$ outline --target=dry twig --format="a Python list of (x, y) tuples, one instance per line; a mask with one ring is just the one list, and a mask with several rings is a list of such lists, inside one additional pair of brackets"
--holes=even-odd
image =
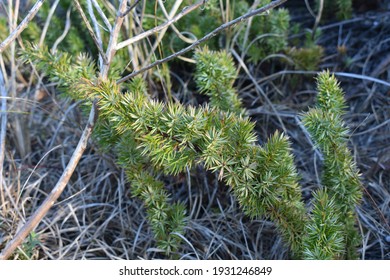
[(126, 0), (122, 0), (118, 9), (116, 18), (111, 34), (109, 42), (106, 53), (107, 60), (108, 61), (104, 63), (103, 68), (104, 69), (100, 69), (101, 71), (101, 76), (105, 79), (106, 79), (108, 75), (108, 71), (112, 60), (116, 52), (116, 47), (120, 29), (123, 23), (124, 18), (121, 16), (124, 12), (126, 9), (127, 2)]
[(319, 3), (318, 13), (316, 17), (315, 18), (315, 23), (312, 30), (312, 39), (316, 38), (315, 37), (316, 31), (321, 20), (322, 14), (323, 12), (324, 0), (320, 0)]
[(136, 0), (126, 11), (121, 14), (121, 17), (123, 17), (127, 15), (129, 13), (139, 4), (140, 0)]
[(60, 1), (61, 0), (56, 0), (53, 4), (49, 12), (44, 26), (42, 30), (42, 31), (38, 45), (41, 47), (43, 46), (44, 40), (46, 36), (50, 23), (57, 7)]
[(10, 35), (0, 44), (0, 53), (2, 53), (19, 35), (27, 26), (28, 24), (34, 17), (45, 0), (38, 0), (34, 6), (31, 9), (27, 15), (23, 20), (17, 27), (16, 29), (12, 31)]
[(98, 49), (99, 53), (103, 60), (106, 65), (108, 63), (107, 58), (102, 48), (102, 43), (95, 34), (85, 14), (82, 9), (80, 4), (78, 0), (75, 0), (75, 5), (81, 16), (92, 38), (94, 42)]
[(108, 29), (109, 33), (110, 31), (111, 33), (112, 27), (109, 21), (99, 5), (96, 0), (92, 0), (92, 3), (99, 15), (105, 24)]
[(7, 92), (5, 86), (5, 84), (2, 71), (0, 69), (0, 83), (1, 105), (1, 109), (0, 113), (1, 117), (0, 138), (0, 190), (2, 190), (4, 178), (3, 177), (3, 166), (5, 155), (5, 143), (6, 137), (7, 115)]

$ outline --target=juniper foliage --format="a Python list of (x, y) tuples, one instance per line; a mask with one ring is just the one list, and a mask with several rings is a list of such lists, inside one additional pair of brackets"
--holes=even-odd
[(346, 105), (344, 99), (344, 95), (335, 77), (328, 72), (323, 72), (317, 77), (318, 89), (318, 97), (317, 106), (308, 111), (303, 117), (303, 121), (309, 132), (312, 136), (318, 148), (324, 156), (322, 180), (323, 187), (326, 188), (330, 201), (334, 199), (334, 203), (329, 203), (329, 211), (324, 212), (330, 217), (330, 212), (337, 213), (338, 217), (337, 219), (342, 225), (342, 236), (344, 240), (344, 257), (348, 259), (352, 259), (357, 257), (356, 246), (360, 244), (359, 235), (355, 227), (355, 223), (356, 217), (355, 208), (362, 196), (361, 186), (358, 169), (348, 148), (348, 139), (349, 135), (348, 128), (342, 119)]
[(159, 174), (174, 176), (201, 164), (205, 169), (218, 174), (218, 178), (230, 187), (245, 214), (252, 218), (265, 216), (274, 221), (279, 231), (290, 248), (294, 258), (305, 258), (328, 259), (356, 257), (356, 246), (359, 241), (356, 237), (354, 208), (361, 197), (358, 174), (347, 146), (348, 132), (341, 118), (345, 107), (342, 92), (335, 78), (324, 72), (318, 78), (318, 106), (307, 113), (303, 119), (306, 126), (324, 155), (323, 189), (314, 193), (313, 211), (309, 213), (302, 199), (298, 173), (295, 166), (290, 144), (287, 135), (277, 132), (269, 138), (264, 146), (260, 146), (254, 130), (254, 125), (245, 114), (233, 85), (237, 74), (231, 57), (224, 52), (213, 52), (205, 48), (196, 52), (197, 67), (195, 77), (199, 90), (210, 97), (210, 103), (200, 107), (187, 106), (172, 102), (166, 103), (151, 99), (141, 78), (136, 78), (127, 85), (119, 85), (113, 80), (102, 81), (96, 74), (92, 60), (86, 54), (75, 57), (59, 52), (51, 55), (47, 50), (31, 47), (23, 55), (25, 60), (32, 60), (40, 71), (45, 71), (51, 80), (56, 81), (65, 93), (75, 99), (85, 101), (86, 106), (90, 106), (92, 100), (97, 99), (100, 115), (95, 137), (105, 149), (116, 152), (118, 164), (125, 169), (132, 193), (144, 202), (149, 222), (158, 246), (168, 254), (179, 251), (181, 235), (185, 233), (186, 221), (186, 207), (182, 203), (173, 201), (161, 181), (157, 180)]
[[(155, 239), (159, 248), (169, 255), (178, 250), (181, 240), (180, 235), (184, 234), (184, 230), (186, 223), (186, 208), (179, 202), (172, 202), (169, 194), (165, 191), (163, 182), (156, 179), (158, 174), (150, 165), (149, 158), (141, 153), (138, 147), (139, 143), (132, 132), (120, 133), (114, 129), (116, 120), (107, 111), (113, 107), (107, 107), (103, 102), (99, 102), (99, 118), (93, 136), (100, 145), (102, 152), (116, 152), (118, 164), (125, 169), (128, 180), (131, 186), (132, 194), (142, 200), (147, 208), (148, 220), (153, 230)], [(66, 96), (83, 102), (84, 109), (89, 109), (92, 103), (93, 98), (98, 97), (111, 102), (121, 101), (119, 88), (114, 84), (106, 83), (107, 87), (111, 86), (118, 91), (114, 92), (106, 88), (93, 87), (92, 81), (99, 81), (94, 62), (86, 53), (73, 57), (67, 53), (58, 51), (54, 53), (48, 51), (47, 47), (40, 48), (36, 45), (29, 45), (26, 51), (21, 53), (21, 58), (25, 61), (33, 62), (37, 69), (47, 74), (49, 79), (57, 84), (58, 89)], [(131, 83), (126, 84), (124, 88), (134, 91), (142, 95), (147, 95), (146, 86), (142, 78), (134, 78)]]
[(237, 77), (237, 71), (235, 67), (231, 56), (230, 56), (225, 52), (210, 51), (207, 46), (201, 50), (196, 51), (195, 55), (196, 65), (195, 79), (200, 92), (210, 97), (209, 105), (213, 107), (219, 108), (224, 111), (229, 111), (239, 114), (246, 114), (242, 106), (241, 102), (233, 85)]
[(341, 221), (339, 212), (335, 211), (336, 205), (335, 198), (330, 198), (327, 189), (321, 189), (313, 193), (313, 205), (314, 205), (309, 222), (306, 225), (306, 234), (303, 243), (303, 257), (306, 259), (319, 260), (317, 259), (326, 260), (338, 259), (343, 256), (345, 247), (345, 237), (343, 233), (343, 224)]

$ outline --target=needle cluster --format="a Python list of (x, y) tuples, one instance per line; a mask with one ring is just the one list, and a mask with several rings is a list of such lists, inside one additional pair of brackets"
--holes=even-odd
[(313, 193), (312, 210), (306, 208), (302, 198), (298, 172), (295, 166), (289, 139), (285, 134), (276, 132), (261, 146), (254, 131), (254, 123), (246, 116), (233, 85), (236, 75), (234, 64), (230, 56), (222, 52), (211, 52), (207, 48), (196, 51), (197, 66), (195, 78), (199, 91), (209, 96), (210, 103), (200, 107), (186, 106), (175, 102), (166, 103), (150, 98), (143, 80), (137, 77), (124, 87), (111, 80), (103, 80), (95, 76), (93, 62), (86, 56), (72, 58), (63, 53), (49, 53), (32, 48), (23, 55), (25, 59), (33, 60), (40, 71), (45, 70), (52, 80), (57, 81), (75, 99), (84, 100), (87, 105), (93, 100), (98, 100), (99, 122), (94, 136), (105, 149), (115, 152), (118, 164), (125, 169), (132, 193), (144, 202), (150, 224), (159, 248), (168, 254), (178, 251), (187, 220), (185, 204), (173, 200), (162, 182), (158, 180), (160, 174), (174, 176), (192, 169), (195, 165), (202, 165), (207, 171), (218, 173), (218, 178), (226, 184), (235, 196), (245, 214), (252, 218), (267, 217), (274, 222), (278, 230), (291, 249), (294, 258), (323, 259), (355, 258), (359, 241), (355, 227), (355, 208), (361, 197), (359, 174), (347, 146), (348, 130), (342, 119), (345, 106), (343, 94), (336, 79), (327, 72), (318, 75), (318, 105), (304, 114), (303, 121), (317, 146), (324, 156), (322, 180), (322, 187)]

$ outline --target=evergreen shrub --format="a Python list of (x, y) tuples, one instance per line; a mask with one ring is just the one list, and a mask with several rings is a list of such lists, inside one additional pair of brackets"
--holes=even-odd
[[(285, 134), (277, 132), (261, 147), (254, 131), (254, 124), (246, 115), (233, 84), (237, 74), (232, 58), (227, 53), (211, 51), (206, 48), (198, 50), (195, 55), (197, 66), (194, 76), (200, 92), (210, 97), (210, 103), (200, 107), (186, 106), (173, 102), (165, 103), (151, 98), (142, 79), (136, 77), (127, 85), (119, 85), (113, 80), (103, 81), (96, 75), (93, 61), (86, 55), (72, 56), (59, 52), (52, 54), (45, 49), (33, 47), (23, 54), (24, 59), (31, 61), (62, 87), (64, 92), (77, 100), (83, 100), (86, 106), (97, 98), (100, 115), (95, 137), (105, 149), (114, 150), (117, 155), (117, 161), (126, 171), (133, 195), (143, 200), (148, 214), (148, 219), (154, 233), (158, 246), (168, 254), (179, 250), (181, 235), (185, 234), (186, 218), (186, 206), (179, 202), (172, 201), (162, 182), (156, 179), (159, 173), (174, 176), (201, 164), (205, 169), (218, 174), (218, 178), (229, 186), (245, 214), (252, 218), (265, 216), (275, 222), (278, 230), (290, 248), (294, 258), (318, 259), (340, 259), (357, 257), (357, 246), (360, 242), (355, 225), (355, 208), (361, 197), (359, 175), (348, 147), (348, 129), (342, 119), (345, 108), (343, 93), (335, 77), (326, 71), (318, 75), (318, 104), (302, 116), (302, 120), (324, 157), (321, 186), (313, 193), (312, 210), (307, 209), (302, 198), (298, 172), (295, 166), (289, 139)], [(124, 88), (131, 91), (122, 93)]]

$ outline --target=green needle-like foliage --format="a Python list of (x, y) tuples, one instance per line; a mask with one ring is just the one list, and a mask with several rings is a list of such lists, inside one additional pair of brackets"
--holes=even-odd
[[(299, 233), (303, 230), (304, 208), (301, 202), (301, 194), (297, 183), (298, 179), (291, 154), (290, 147), (286, 137), (276, 132), (268, 141), (264, 149), (256, 145), (246, 147), (249, 154), (238, 161), (233, 160), (236, 170), (231, 168), (226, 171), (221, 170), (220, 175), (226, 174), (225, 180), (227, 184), (232, 187), (245, 213), (254, 218), (263, 215), (267, 215), (277, 222), (285, 238), (291, 246), (294, 252), (299, 252), (300, 237)], [(224, 111), (235, 113), (239, 116), (245, 114), (233, 86), (236, 75), (236, 70), (230, 56), (224, 52), (212, 52), (205, 48), (196, 52), (197, 66), (195, 76), (200, 91), (210, 96), (210, 104)], [(221, 141), (222, 145), (213, 139), (220, 138), (221, 134), (215, 132), (208, 134), (208, 139), (213, 140), (205, 149), (211, 148), (212, 153), (207, 153), (205, 159), (206, 167), (209, 166), (210, 170), (215, 170), (215, 165), (224, 161), (224, 157), (229, 154), (235, 159), (236, 151), (227, 152), (229, 148), (225, 143), (239, 143), (250, 136), (252, 129), (241, 129), (237, 132), (232, 132), (227, 135), (242, 135), (241, 139), (234, 140), (224, 137)], [(212, 156), (219, 152), (221, 159), (217, 160)], [(242, 150), (245, 148), (239, 146), (236, 150)]]
[(230, 111), (239, 114), (243, 114), (244, 112), (239, 98), (233, 86), (237, 76), (237, 71), (233, 63), (232, 57), (227, 52), (221, 52), (209, 51), (207, 47), (197, 51), (195, 55), (196, 63), (195, 79), (197, 83), (200, 92), (210, 97), (210, 105), (213, 107), (217, 107), (224, 111)]
[[(143, 142), (139, 140), (135, 131), (126, 129), (123, 125), (123, 117), (119, 114), (115, 114), (111, 111), (118, 109), (112, 106), (112, 104), (124, 103), (120, 89), (115, 83), (102, 83), (103, 87), (96, 87), (88, 82), (79, 84), (80, 91), (85, 93), (86, 99), (99, 98), (100, 119), (99, 124), (104, 120), (105, 126), (99, 125), (98, 129), (103, 127), (103, 129), (96, 131), (97, 136), (109, 145), (113, 145), (118, 156), (118, 163), (125, 169), (128, 180), (131, 186), (132, 194), (143, 201), (147, 210), (147, 217), (157, 242), (157, 246), (161, 249), (168, 255), (177, 251), (181, 243), (180, 236), (184, 233), (186, 222), (186, 207), (181, 203), (172, 203), (170, 196), (165, 189), (163, 183), (156, 179), (159, 168), (152, 168), (151, 165), (157, 167), (156, 162), (161, 154), (156, 148), (154, 150), (156, 157), (152, 157), (141, 150)], [(140, 78), (136, 78), (126, 87), (136, 91), (139, 95), (139, 101), (147, 98), (144, 84)], [(154, 148), (153, 139), (149, 142), (151, 150)], [(169, 173), (163, 167), (159, 169)], [(176, 159), (180, 160), (180, 156)]]
[(316, 144), (324, 156), (322, 183), (331, 198), (334, 199), (337, 210), (340, 214), (340, 220), (344, 226), (344, 237), (346, 241), (345, 252), (347, 258), (356, 258), (356, 246), (360, 243), (356, 229), (354, 227), (354, 220), (356, 219), (355, 208), (362, 196), (361, 184), (359, 178), (359, 173), (347, 145), (348, 135), (348, 129), (342, 119), (346, 105), (343, 97), (343, 93), (335, 77), (327, 72), (323, 72), (318, 77), (318, 104), (316, 108), (312, 109), (304, 115), (303, 121), (309, 132), (312, 136)]
[(343, 231), (343, 224), (340, 220), (340, 215), (335, 200), (329, 197), (328, 192), (323, 189), (313, 193), (314, 198), (313, 201), (314, 208), (311, 214), (311, 218), (306, 225), (306, 234), (304, 238), (303, 251), (303, 256), (305, 259), (320, 260), (327, 260), (338, 259), (343, 255), (345, 247), (345, 241)]
[(181, 241), (180, 234), (184, 233), (184, 228), (186, 224), (186, 207), (181, 203), (171, 203), (167, 192), (164, 187), (164, 184), (160, 181), (156, 180), (152, 174), (143, 170), (131, 169), (127, 169), (126, 173), (131, 184), (131, 188), (133, 195), (140, 198), (144, 203), (147, 210), (149, 223), (153, 230), (154, 236), (157, 241), (157, 246), (163, 250), (168, 255), (177, 250)]
[(27, 47), (25, 51), (21, 51), (20, 58), (26, 62), (33, 62), (37, 69), (47, 74), (52, 82), (57, 83), (59, 88), (68, 96), (77, 100), (86, 100), (84, 96), (80, 96), (80, 92), (76, 87), (82, 78), (89, 80), (94, 78), (96, 74), (96, 68), (92, 59), (86, 54), (80, 54), (76, 56), (72, 56), (66, 52), (59, 52), (53, 53), (48, 50), (47, 46), (40, 47), (34, 44), (27, 44)]
[[(132, 194), (142, 200), (147, 208), (148, 220), (152, 228), (158, 247), (168, 255), (177, 250), (181, 244), (180, 240), (186, 224), (185, 206), (180, 203), (172, 203), (168, 193), (164, 190), (164, 184), (156, 179), (157, 173), (151, 168), (147, 168), (150, 164), (148, 157), (142, 154), (135, 136), (131, 131), (120, 133), (114, 129), (115, 125), (119, 120), (115, 118), (109, 112), (110, 108), (101, 103), (99, 119), (95, 128), (94, 137), (105, 152), (116, 151), (118, 164), (124, 168), (131, 186)], [(43, 71), (48, 74), (50, 80), (57, 83), (63, 94), (77, 100), (82, 100), (87, 108), (91, 107), (92, 100), (96, 97), (100, 98), (100, 94), (105, 94), (96, 89), (94, 93), (90, 81), (96, 80), (96, 72), (94, 62), (86, 55), (80, 55), (74, 58), (67, 53), (60, 52), (50, 53), (47, 48), (40, 48), (31, 45), (21, 56), (26, 61), (33, 61), (38, 70)], [(134, 78), (131, 83), (124, 85), (128, 89), (146, 96), (146, 87), (144, 81), (140, 78)], [(121, 95), (118, 87), (114, 86), (117, 92), (112, 92), (106, 89), (109, 94), (104, 96), (111, 102), (120, 102)]]
[(148, 155), (154, 168), (173, 175), (182, 172), (196, 164), (202, 163), (206, 169), (218, 173), (220, 179), (225, 181), (232, 189), (245, 213), (252, 217), (266, 215), (276, 222), (282, 233), (295, 252), (299, 252), (305, 218), (305, 214), (298, 183), (298, 178), (293, 161), (289, 144), (285, 136), (277, 133), (272, 137), (264, 149), (256, 144), (257, 140), (253, 132), (254, 125), (246, 118), (208, 106), (197, 108), (184, 106), (180, 104), (166, 104), (148, 99), (146, 95), (128, 92), (122, 95), (118, 94), (118, 86), (114, 83), (100, 82), (89, 89), (94, 93), (93, 98), (99, 98), (99, 107), (103, 116), (109, 116), (110, 122), (117, 133), (122, 134), (134, 132), (142, 155)]
[(184, 106), (178, 103), (165, 103), (151, 99), (141, 78), (135, 78), (129, 84), (119, 85), (113, 80), (102, 81), (96, 75), (94, 65), (87, 56), (73, 57), (61, 52), (51, 54), (45, 49), (29, 48), (23, 55), (24, 60), (32, 60), (39, 71), (45, 71), (50, 79), (57, 82), (64, 92), (75, 99), (85, 101), (86, 107), (90, 106), (92, 100), (98, 100), (99, 119), (94, 136), (106, 151), (114, 151), (119, 165), (125, 169), (132, 193), (144, 202), (149, 222), (154, 234), (158, 247), (168, 254), (177, 252), (186, 225), (185, 206), (179, 202), (173, 202), (163, 183), (156, 179), (162, 174), (173, 176), (191, 169), (194, 165), (202, 165), (206, 170), (217, 173), (219, 178), (228, 185), (245, 213), (252, 218), (264, 216), (275, 222), (279, 231), (291, 249), (293, 258), (325, 259), (352, 258), (356, 256), (356, 245), (360, 242), (354, 225), (356, 216), (354, 209), (361, 196), (359, 176), (347, 146), (348, 131), (341, 118), (345, 107), (342, 93), (335, 78), (326, 72), (318, 76), (318, 105), (304, 116), (303, 120), (318, 147), (324, 155), (322, 189), (314, 194), (312, 213), (308, 214), (302, 201), (298, 175), (288, 138), (283, 134), (277, 132), (269, 138), (264, 146), (260, 146), (254, 131), (254, 123), (245, 115), (233, 86), (236, 72), (232, 59), (225, 53), (211, 52), (206, 49), (197, 51), (195, 57), (198, 63), (195, 76), (199, 90), (210, 97), (210, 103), (200, 107)]

